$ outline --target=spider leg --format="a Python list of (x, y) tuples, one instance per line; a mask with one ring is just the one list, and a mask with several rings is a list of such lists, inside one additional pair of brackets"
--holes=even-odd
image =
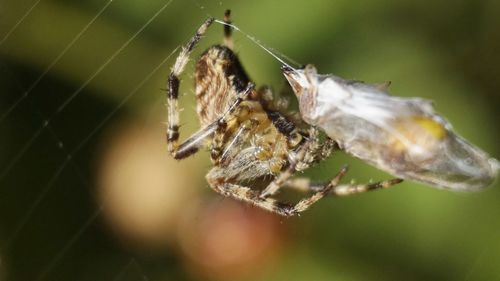
[[(244, 186), (236, 183), (255, 178), (266, 173), (269, 169), (268, 165), (274, 158), (267, 160), (259, 160), (257, 155), (260, 147), (250, 147), (239, 151), (234, 158), (230, 159), (227, 166), (217, 166), (212, 168), (209, 172), (206, 177), (210, 187), (217, 192), (225, 196), (249, 203), (261, 208), (278, 214), (284, 216), (291, 216), (296, 215), (307, 209), (313, 204), (326, 195), (332, 187), (337, 184), (334, 180), (332, 185), (326, 185), (321, 189), (317, 191), (309, 197), (301, 200), (296, 205), (279, 202), (275, 199), (268, 197), (261, 197), (258, 191), (253, 190), (248, 186)], [(306, 147), (303, 147), (301, 153), (305, 154)]]
[(231, 138), (225, 142), (221, 141), (214, 144), (211, 150), (211, 155), (212, 159), (216, 164), (223, 165), (228, 160), (233, 158), (239, 151), (244, 142), (249, 136), (252, 129), (253, 128), (258, 125), (256, 120), (247, 120), (240, 124), (238, 128)]
[(202, 145), (204, 140), (208, 137), (217, 132), (219, 128), (227, 126), (228, 119), (237, 107), (245, 100), (246, 100), (254, 88), (254, 84), (249, 82), (244, 91), (238, 93), (237, 98), (233, 102), (226, 112), (219, 118), (215, 121), (205, 127), (201, 129), (190, 137), (180, 145), (175, 145), (172, 151), (169, 151), (173, 157), (178, 160), (185, 158), (197, 152)]
[[(232, 36), (232, 27), (228, 25), (225, 25), (223, 26), (224, 30), (224, 45), (228, 47), (228, 48), (232, 50), (234, 46)], [(232, 23), (230, 17), (231, 12), (229, 9), (225, 11), (224, 18), (224, 22), (228, 24), (230, 24)]]
[[(402, 182), (402, 179), (395, 178), (388, 180), (380, 181), (375, 183), (361, 184), (350, 184), (338, 185), (333, 187), (328, 194), (334, 196), (338, 197), (345, 196), (362, 193), (374, 190), (384, 189)], [(303, 192), (317, 192), (323, 189), (325, 185), (324, 183), (311, 183), (310, 178), (299, 177), (301, 178), (297, 178), (291, 179), (284, 183), (283, 187), (289, 188)]]
[(210, 155), (211, 159), (214, 164), (219, 164), (220, 162), (220, 158), (222, 151), (221, 151), (224, 144), (227, 140), (227, 123), (225, 122), (223, 123), (219, 123), (219, 125), (213, 136), (210, 147)]
[(201, 129), (192, 135), (182, 143), (174, 148), (174, 150), (170, 152), (173, 158), (179, 160), (187, 157), (197, 152), (203, 144), (205, 139), (211, 135), (216, 131), (219, 123), (215, 122)]
[(327, 184), (323, 186), (314, 193), (311, 197), (303, 199), (296, 204), (295, 207), (295, 211), (299, 213), (304, 211), (311, 207), (313, 204), (322, 198), (326, 196), (334, 189), (338, 186), (338, 184), (343, 177), (347, 171), (347, 167), (344, 167), (344, 168), (340, 170), (334, 178)]
[(280, 202), (272, 198), (263, 198), (259, 197), (259, 194), (248, 187), (236, 184), (225, 182), (219, 182), (209, 179), (210, 187), (217, 192), (224, 196), (233, 198), (241, 201), (246, 202), (263, 209), (283, 216), (294, 216), (308, 209), (312, 205), (328, 193), (330, 185), (326, 186), (323, 190), (317, 192), (308, 198), (303, 199), (294, 205)]
[(339, 149), (338, 145), (335, 141), (328, 137), (323, 143), (320, 143), (319, 134), (316, 128), (312, 127), (309, 131), (309, 142), (311, 143), (309, 149), (307, 150), (303, 160), (298, 163), (296, 169), (298, 171), (302, 171), (310, 167), (314, 163), (320, 162), (328, 157), (335, 151)]
[[(280, 187), (285, 187), (290, 188), (304, 192), (319, 192), (325, 189), (328, 184), (333, 185), (328, 194), (334, 196), (345, 196), (374, 190), (387, 188), (402, 182), (404, 180), (397, 178), (375, 182), (376, 183), (356, 184), (351, 183), (349, 184), (338, 185), (337, 175), (331, 183), (311, 183), (310, 178), (301, 178), (289, 179), (298, 170), (303, 170), (309, 167), (312, 162), (318, 162), (330, 156), (331, 153), (339, 149), (338, 144), (333, 140), (329, 138), (323, 143), (318, 145), (316, 136), (317, 132), (313, 131), (309, 134), (313, 142), (302, 158), (299, 156), (295, 165), (290, 165), (287, 170), (279, 174), (277, 178), (267, 186), (260, 196), (263, 197), (271, 196), (277, 192)], [(345, 166), (339, 174), (341, 178), (348, 171)]]
[(215, 191), (223, 196), (228, 197), (251, 204), (258, 207), (271, 212), (276, 213), (283, 216), (289, 216), (293, 215), (291, 211), (293, 206), (277, 202), (274, 198), (260, 198), (257, 193), (248, 187), (235, 184), (231, 183), (211, 183), (209, 180), (210, 187)]
[(332, 189), (337, 186), (341, 179), (348, 170), (344, 167), (330, 183), (324, 185), (308, 198), (304, 198), (294, 205), (280, 202), (275, 199), (268, 197), (264, 198), (260, 197), (258, 193), (248, 187), (226, 182), (223, 179), (219, 178), (210, 177), (210, 172), (207, 179), (211, 188), (222, 195), (246, 202), (261, 208), (283, 216), (292, 216), (297, 215), (311, 207), (312, 205), (325, 196), (329, 194)]
[(298, 152), (296, 156), (295, 161), (290, 164), (285, 170), (280, 172), (274, 180), (268, 184), (266, 188), (263, 190), (259, 196), (261, 198), (265, 198), (270, 196), (276, 193), (283, 184), (296, 172), (297, 164), (302, 162), (306, 154), (307, 147), (305, 146)]
[(340, 149), (337, 143), (333, 139), (329, 138), (327, 138), (321, 145), (317, 152), (315, 156), (315, 162), (319, 162), (327, 158), (334, 152)]
[(293, 160), (285, 170), (280, 172), (276, 178), (261, 192), (260, 197), (263, 198), (274, 195), (289, 179), (295, 172), (307, 169), (311, 164), (311, 163), (320, 161), (328, 157), (338, 147), (335, 141), (328, 139), (322, 144), (319, 143), (318, 134), (316, 129), (312, 128), (309, 133), (309, 139), (306, 144), (304, 144), (302, 149), (298, 152)]
[(365, 192), (380, 189), (384, 189), (400, 183), (404, 180), (397, 178), (381, 181), (375, 183), (361, 184), (352, 184), (338, 185), (329, 193), (335, 196), (346, 196)]
[(167, 130), (166, 135), (168, 146), (168, 151), (173, 155), (176, 151), (178, 146), (179, 132), (179, 119), (178, 98), (180, 81), (178, 77), (183, 71), (194, 48), (208, 28), (214, 20), (213, 18), (208, 18), (199, 28), (196, 33), (182, 49), (174, 65), (168, 78), (167, 107), (168, 114), (167, 115)]

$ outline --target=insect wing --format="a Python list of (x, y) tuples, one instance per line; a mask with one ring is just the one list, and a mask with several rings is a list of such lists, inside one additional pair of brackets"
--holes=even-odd
[(398, 177), (415, 180), (436, 186), (456, 190), (474, 190), (490, 185), (495, 179), (499, 166), (497, 161), (453, 132), (451, 125), (434, 111), (431, 103), (425, 99), (393, 97), (378, 87), (358, 82), (351, 82), (332, 75), (319, 75), (306, 70), (290, 75), (285, 75), (299, 98), (299, 105), (303, 119), (310, 124), (320, 127), (328, 136), (337, 141), (346, 152)]

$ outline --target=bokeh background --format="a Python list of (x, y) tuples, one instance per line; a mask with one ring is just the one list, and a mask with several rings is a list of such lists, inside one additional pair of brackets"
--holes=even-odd
[[(234, 22), (257, 39), (300, 63), (314, 63), (321, 72), (374, 83), (392, 80), (391, 93), (402, 96), (418, 96), (434, 100), (437, 110), (450, 120), (458, 133), (499, 159), (500, 51), (500, 1), (489, 0), (361, 1), (336, 0), (289, 1), (121, 0), (1, 0), (0, 11), (0, 280), (429, 280), (500, 280), (500, 184), (477, 194), (453, 193), (410, 182), (390, 189), (342, 199), (327, 198), (298, 218), (282, 219), (212, 193), (203, 178), (210, 165), (206, 151), (179, 163), (169, 158), (164, 141), (164, 85), (178, 46), (186, 42), (208, 14), (221, 18), (225, 8), (232, 8)], [(251, 78), (259, 85), (269, 84), (278, 92), (285, 86), (277, 61), (239, 33), (235, 33), (236, 49)], [(330, 179), (344, 162), (351, 165), (349, 177), (361, 182), (391, 177), (345, 155), (339, 154), (304, 174), (318, 180)], [(190, 64), (182, 78), (182, 133), (184, 137), (198, 128), (194, 109), (192, 69)], [(208, 46), (222, 41), (222, 27), (215, 24), (195, 52), (194, 59)]]

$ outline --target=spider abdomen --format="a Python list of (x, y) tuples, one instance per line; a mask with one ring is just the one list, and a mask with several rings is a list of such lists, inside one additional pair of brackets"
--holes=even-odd
[(249, 79), (237, 57), (230, 49), (224, 46), (216, 45), (204, 51), (196, 65), (195, 76), (195, 88), (197, 103), (197, 113), (201, 123), (205, 125), (217, 120), (221, 115), (227, 111), (232, 101), (236, 100), (236, 93), (242, 91), (247, 86)]

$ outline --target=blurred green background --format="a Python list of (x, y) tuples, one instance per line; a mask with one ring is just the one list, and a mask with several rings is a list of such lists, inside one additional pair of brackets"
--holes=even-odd
[[(376, 1), (216, 1), (58, 0), (1, 0), (0, 13), (0, 280), (413, 280), (500, 280), (500, 184), (474, 194), (453, 193), (410, 182), (390, 189), (347, 198), (323, 200), (299, 218), (282, 219), (263, 214), (248, 206), (234, 205), (208, 189), (203, 176), (211, 166), (205, 152), (181, 163), (170, 160), (164, 146), (156, 150), (150, 148), (163, 142), (165, 80), (177, 53), (167, 57), (189, 38), (209, 14), (221, 18), (225, 9), (232, 9), (234, 23), (264, 43), (300, 63), (313, 63), (322, 72), (375, 83), (390, 80), (393, 95), (422, 97), (434, 100), (436, 109), (450, 121), (459, 134), (499, 159), (500, 51), (500, 2), (492, 0)], [(258, 85), (269, 84), (278, 92), (285, 86), (278, 62), (236, 31), (235, 48), (250, 76)], [(352, 166), (348, 176), (360, 182), (391, 177), (347, 156), (338, 154), (305, 174), (317, 180), (330, 179), (344, 162)], [(192, 81), (193, 66), (189, 64), (183, 77), (181, 104), (183, 108), (181, 139), (196, 129)], [(195, 52), (193, 60), (209, 45), (222, 42), (222, 27), (215, 24)], [(90, 23), (73, 44), (72, 40)], [(124, 200), (121, 194), (132, 194)], [(158, 12), (151, 22), (143, 27)]]

